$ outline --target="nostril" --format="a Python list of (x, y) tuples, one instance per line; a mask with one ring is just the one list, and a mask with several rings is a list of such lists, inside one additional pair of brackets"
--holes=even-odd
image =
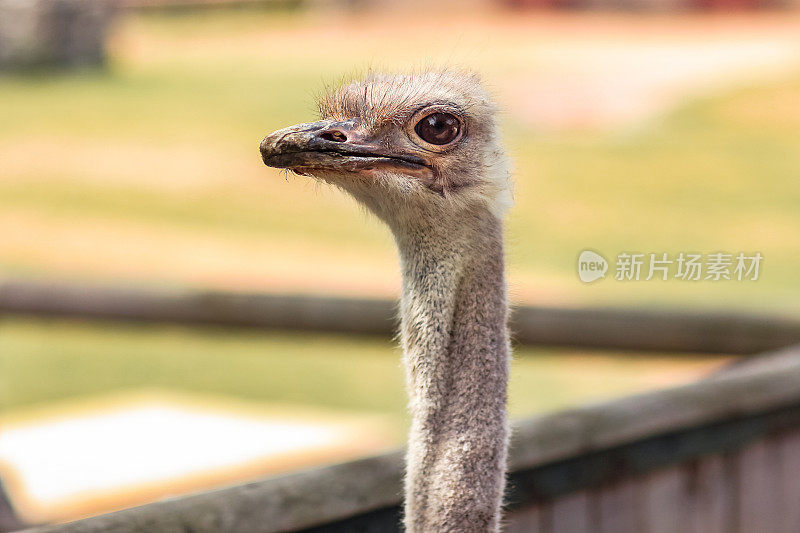
[(335, 142), (347, 142), (347, 137), (342, 131), (336, 130), (329, 130), (320, 134), (319, 137), (325, 140)]

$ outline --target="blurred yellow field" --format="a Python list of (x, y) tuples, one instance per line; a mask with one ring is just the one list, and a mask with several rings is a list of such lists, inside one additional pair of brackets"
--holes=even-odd
[[(512, 295), (518, 300), (553, 303), (632, 303), (790, 309), (798, 296), (793, 267), (800, 257), (797, 172), (800, 150), (793, 129), (800, 83), (800, 19), (793, 16), (701, 18), (598, 16), (464, 15), (457, 34), (437, 33), (435, 19), (406, 26), (391, 17), (220, 10), (208, 12), (138, 15), (124, 19), (115, 35), (110, 71), (51, 77), (5, 77), (0, 80), (0, 157), (4, 163), (0, 188), (0, 267), (6, 274), (123, 280), (132, 283), (176, 283), (229, 288), (355, 294), (395, 294), (399, 284), (390, 234), (338, 192), (262, 167), (255, 148), (264, 132), (314, 117), (313, 94), (346, 75), (369, 67), (392, 68), (448, 63), (480, 70), (503, 104), (505, 133), (516, 165), (516, 204), (508, 228)], [(587, 247), (603, 252), (760, 251), (766, 258), (760, 281), (748, 284), (657, 282), (580, 284), (574, 272), (576, 256)]]

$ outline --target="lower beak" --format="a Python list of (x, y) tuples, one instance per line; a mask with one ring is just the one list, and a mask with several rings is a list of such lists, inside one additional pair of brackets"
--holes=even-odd
[(358, 131), (355, 121), (342, 121), (324, 120), (319, 122), (299, 124), (278, 130), (268, 135), (261, 141), (260, 150), (264, 164), (271, 167), (294, 170), (300, 173), (312, 173), (316, 171), (329, 171), (352, 172), (375, 170), (390, 170), (407, 174), (431, 176), (432, 170), (423, 158), (412, 154), (394, 152), (375, 142), (368, 140)]

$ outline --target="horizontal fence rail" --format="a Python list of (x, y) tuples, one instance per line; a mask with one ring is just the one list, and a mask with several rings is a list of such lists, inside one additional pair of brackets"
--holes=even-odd
[[(395, 334), (397, 306), (394, 300), (193, 291), (179, 291), (20, 281), (0, 283), (0, 315), (27, 315), (195, 325), (210, 325), (386, 335)], [(510, 326), (515, 343), (544, 346), (671, 352), (750, 354), (776, 349), (800, 342), (800, 321), (794, 318), (733, 313), (659, 311), (646, 309), (572, 308), (518, 306), (513, 309)]]
[[(761, 442), (775, 442), (775, 449), (800, 465), (800, 346), (765, 355), (753, 368), (739, 368), (696, 383), (522, 421), (516, 426), (511, 443), (507, 525), (509, 531), (567, 533), (606, 531), (638, 533), (642, 531), (754, 533), (746, 528), (749, 497), (758, 497), (758, 491), (779, 483), (787, 518), (779, 528), (757, 529), (761, 533), (800, 531), (800, 514), (793, 513), (800, 493), (800, 479), (794, 470), (781, 477), (762, 472), (760, 477), (769, 481), (760, 489), (745, 479), (746, 469), (753, 467)], [(150, 504), (65, 524), (28, 530), (38, 533), (220, 532), (234, 533), (399, 531), (403, 451), (397, 452)], [(719, 529), (689, 527), (679, 521), (705, 517), (694, 502), (676, 497), (684, 491), (716, 498), (725, 505), (727, 520)], [(702, 479), (703, 468), (717, 469), (722, 481), (716, 491)], [(566, 518), (585, 520), (586, 528), (554, 526), (566, 511)], [(665, 511), (674, 527), (655, 527)], [(582, 498), (582, 516), (570, 512), (578, 498)], [(794, 446), (780, 448), (787, 434), (792, 434)], [(588, 521), (612, 520), (608, 530)], [(621, 525), (626, 512), (637, 517)], [(671, 472), (682, 481), (676, 486)], [(645, 494), (653, 500), (644, 500), (636, 494)]]

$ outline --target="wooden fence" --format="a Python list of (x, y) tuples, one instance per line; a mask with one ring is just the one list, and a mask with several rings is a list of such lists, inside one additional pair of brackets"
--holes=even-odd
[[(517, 307), (512, 324), (518, 340), (535, 344), (645, 350), (752, 353), (792, 344), (798, 345), (760, 353), (703, 380), (691, 384), (522, 421), (516, 425), (512, 439), (505, 531), (515, 533), (797, 533), (800, 529), (800, 327), (794, 319), (733, 314), (696, 314), (632, 310)], [(154, 533), (399, 532), (403, 451), (393, 453), (154, 503), (70, 523), (31, 529), (37, 533)], [(395, 304), (390, 301), (213, 293), (147, 291), (20, 282), (0, 284), (0, 316), (10, 314), (208, 325), (390, 334), (394, 327)]]
[[(281, 329), (365, 334), (390, 336), (396, 332), (396, 304), (395, 300), (359, 299), (290, 295), (275, 295), (112, 287), (26, 281), (0, 283), (0, 315), (30, 315), (105, 320)], [(790, 317), (757, 315), (727, 312), (681, 312), (669, 310), (519, 306), (514, 308), (510, 324), (513, 340), (518, 343), (545, 346), (668, 352), (752, 354), (800, 343), (800, 320)]]
[[(505, 532), (557, 533), (787, 533), (800, 531), (800, 346), (764, 355), (756, 364), (741, 366), (701, 382), (527, 420), (517, 424), (512, 440)], [(204, 493), (167, 500), (75, 522), (34, 529), (35, 533), (169, 533), (372, 532), (399, 531), (402, 465), (402, 450), (392, 453)]]

